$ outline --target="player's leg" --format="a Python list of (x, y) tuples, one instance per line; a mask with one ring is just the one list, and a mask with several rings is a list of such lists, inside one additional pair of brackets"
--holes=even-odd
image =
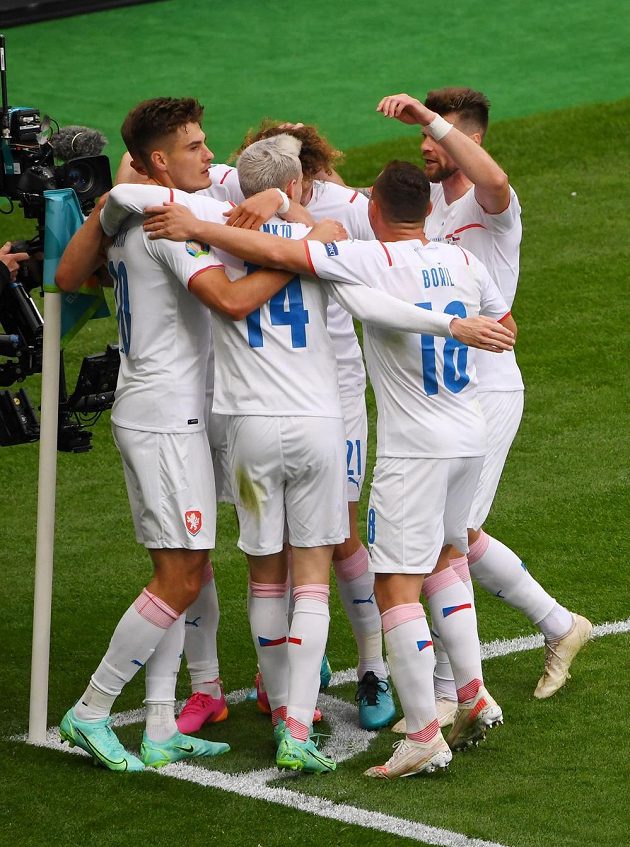
[[(449, 564), (449, 546), (443, 549), (434, 573), (425, 580), (423, 592), (429, 603), (433, 627), (438, 633), (447, 652), (453, 671), (457, 693), (458, 707), (448, 741), (452, 749), (458, 749), (482, 739), (487, 728), (503, 721), (501, 711), (484, 687), (475, 608), (469, 591), (459, 575)], [(444, 509), (444, 540), (447, 545), (465, 546), (467, 517), (483, 461), (482, 457), (439, 460), (446, 473), (446, 495)]]
[(376, 464), (368, 514), (368, 542), (370, 546), (370, 567), (376, 573), (375, 590), (381, 614), (389, 669), (405, 715), (407, 737), (397, 746), (393, 756), (383, 765), (365, 771), (368, 776), (380, 778), (402, 777), (446, 767), (452, 756), (441, 734), (435, 709), (432, 678), (434, 660), (431, 636), (419, 597), (425, 575), (431, 571), (441, 546), (443, 533), (440, 507), (426, 509), (427, 502), (436, 507), (436, 499), (423, 471), (426, 467), (425, 460), (379, 459)]
[(207, 561), (207, 550), (184, 549), (151, 550), (151, 555), (154, 565), (154, 578), (148, 587), (158, 596), (168, 598), (176, 607), (184, 612), (160, 642), (146, 665), (146, 725), (141, 748), (141, 758), (146, 766), (159, 767), (185, 759), (218, 755), (229, 750), (229, 745), (192, 738), (179, 732), (174, 713), (176, 680), (184, 643), (185, 611), (195, 600), (202, 585), (204, 571)]
[[(217, 647), (217, 635), (220, 617), (219, 603), (212, 562), (208, 560), (204, 573), (201, 589), (196, 600), (187, 610), (185, 631), (184, 652), (191, 681), (192, 696), (188, 699), (177, 720), (178, 728), (185, 733), (198, 731), (204, 724), (220, 722), (228, 717), (228, 710), (220, 677)], [(206, 415), (208, 439), (210, 443), (217, 501), (233, 503), (227, 461), (226, 416), (210, 414), (212, 399), (210, 394)]]
[(469, 519), (469, 550), (468, 559), (471, 575), (485, 589), (525, 615), (544, 634), (546, 647), (545, 670), (534, 693), (536, 697), (543, 698), (550, 696), (560, 688), (569, 676), (569, 667), (576, 654), (587, 643), (593, 628), (587, 619), (573, 613), (557, 602), (529, 572), (519, 556), (503, 543), (483, 531), (483, 526), (492, 505), (509, 449), (518, 429), (523, 409), (523, 392), (512, 392), (481, 392), (479, 398), (487, 422), (490, 448), (485, 460)]
[(283, 418), (258, 416), (237, 416), (228, 418), (228, 455), (231, 481), (238, 516), (240, 533), (238, 545), (246, 554), (250, 569), (248, 608), (250, 627), (274, 727), (285, 718), (288, 693), (288, 670), (287, 647), (288, 630), (287, 607), (287, 562), (284, 550), (285, 538), (285, 507), (284, 503), (285, 473), (281, 427)]
[(287, 601), (288, 586), (286, 557), (283, 550), (279, 552), (264, 556), (247, 555), (249, 567), (249, 584), (248, 611), (252, 637), (257, 655), (259, 671), (264, 681), (265, 691), (274, 727), (286, 720), (286, 711), (289, 679), (287, 645), (288, 636)]
[(359, 660), (357, 674), (359, 683), (357, 692), (360, 726), (369, 729), (375, 729), (386, 725), (394, 718), (395, 711), (383, 658), (381, 620), (374, 594), (374, 576), (368, 569), (368, 553), (362, 542), (358, 528), (358, 505), (364, 477), (365, 461), (367, 450), (367, 417), (364, 395), (342, 398), (346, 439), (346, 468), (350, 537), (334, 548), (333, 561), (339, 595), (351, 625), (357, 646)]
[(320, 772), (335, 770), (335, 763), (320, 753), (308, 738), (319, 689), (319, 671), (328, 633), (329, 615), (328, 607), (330, 562), (334, 545), (342, 542), (349, 535), (345, 492), (344, 453), (345, 441), (343, 423), (338, 419), (300, 417), (281, 419), (282, 449), (286, 471), (285, 506), (291, 552), (291, 579), (295, 602), (288, 642), (289, 682), (286, 734), (278, 749), (277, 760), (278, 766)]

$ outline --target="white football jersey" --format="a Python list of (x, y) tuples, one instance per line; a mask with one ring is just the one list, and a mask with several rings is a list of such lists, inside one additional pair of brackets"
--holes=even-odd
[[(315, 180), (313, 184), (313, 194), (306, 207), (316, 220), (330, 218), (340, 221), (346, 229), (350, 238), (360, 240), (374, 240), (375, 236), (368, 219), (368, 199), (360, 192), (331, 182)], [(337, 362), (340, 394), (344, 397), (358, 396), (364, 393), (366, 385), (365, 371), (361, 349), (359, 345), (351, 315), (332, 299), (328, 307), (327, 325), (334, 345)]]
[[(475, 368), (467, 347), (456, 340), (388, 331), (365, 324), (364, 341), (368, 370), (377, 400), (377, 457), (398, 457), (451, 458), (483, 455), (486, 450), (486, 428), (479, 404), (475, 399), (476, 385)], [(449, 245), (414, 240), (390, 243), (372, 242), (340, 242), (331, 246), (308, 241), (313, 266), (318, 275), (342, 281), (363, 281), (429, 311), (442, 311), (461, 317), (475, 316), (480, 313), (499, 319), (508, 313), (507, 305), (484, 266), (468, 252)]]
[[(519, 274), (519, 253), (522, 234), (521, 211), (516, 193), (510, 186), (510, 202), (506, 210), (498, 214), (488, 214), (477, 202), (473, 187), (461, 197), (449, 205), (445, 201), (442, 184), (431, 183), (432, 210), (425, 222), (425, 233), (428, 239), (456, 244), (470, 251), (483, 263), (498, 286), (510, 310), (515, 297)], [(523, 382), (513, 351), (499, 356), (483, 351), (475, 351), (480, 391), (507, 391), (523, 389)]]
[[(368, 220), (367, 209), (368, 199), (358, 191), (331, 182), (315, 180), (313, 184), (313, 194), (306, 207), (315, 219), (332, 218), (341, 222), (351, 238), (369, 240), (375, 237)], [(335, 350), (340, 394), (344, 396), (356, 396), (364, 393), (366, 381), (362, 355), (351, 315), (332, 299), (328, 304), (327, 326)], [(220, 163), (210, 169), (212, 185), (196, 193), (202, 195), (239, 204), (244, 198), (241, 190), (237, 169)]]
[[(121, 362), (112, 415), (112, 422), (125, 428), (158, 432), (190, 432), (204, 429), (204, 414), (208, 352), (210, 340), (209, 310), (186, 289), (190, 279), (204, 270), (223, 266), (210, 248), (197, 242), (176, 243), (165, 240), (150, 241), (142, 228), (144, 217), (133, 214), (118, 230), (108, 251), (108, 268), (113, 279), (119, 329)], [(107, 205), (102, 214), (108, 215)]]
[[(296, 276), (265, 304), (240, 321), (233, 321), (213, 312), (213, 337), (215, 349), (215, 378), (213, 412), (234, 415), (302, 415), (341, 417), (335, 356), (326, 325), (327, 296), (333, 296), (343, 307), (363, 320), (390, 328), (449, 335), (450, 315), (422, 312), (400, 299), (369, 287), (361, 279), (348, 281), (351, 285), (317, 281), (308, 276)], [(170, 199), (187, 206), (197, 218), (224, 223), (223, 213), (228, 205), (202, 196), (156, 186), (120, 185), (113, 189), (101, 219), (105, 231), (110, 233), (121, 216)], [(214, 260), (221, 263), (230, 279), (237, 279), (252, 271), (242, 260), (219, 250), (213, 250)], [(275, 217), (262, 228), (270, 233), (287, 238), (303, 238), (309, 229), (301, 224), (290, 224)], [(187, 242), (189, 249), (210, 249), (203, 245)], [(149, 245), (170, 245), (167, 240), (148, 241)], [(208, 354), (206, 348), (203, 361), (204, 381)], [(325, 249), (336, 253), (337, 245), (324, 245)], [(306, 254), (311, 242), (304, 241)]]
[(219, 201), (227, 201), (238, 204), (244, 199), (241, 189), (236, 168), (225, 164), (217, 164), (211, 166), (209, 173), (211, 180), (211, 185), (207, 188), (199, 190), (197, 194), (209, 197)]

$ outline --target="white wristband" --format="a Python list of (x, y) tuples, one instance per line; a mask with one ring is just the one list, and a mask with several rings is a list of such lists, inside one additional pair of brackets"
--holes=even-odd
[(290, 206), (290, 201), (287, 195), (281, 189), (278, 188), (276, 189), (280, 195), (282, 199), (282, 204), (277, 210), (277, 214), (284, 214), (289, 210)]
[(431, 123), (426, 126), (426, 129), (434, 140), (439, 141), (445, 137), (453, 128), (453, 124), (449, 123), (444, 117), (437, 115)]

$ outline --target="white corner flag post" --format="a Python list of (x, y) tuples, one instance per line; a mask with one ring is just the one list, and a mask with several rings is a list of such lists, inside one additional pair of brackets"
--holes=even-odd
[(46, 740), (50, 641), (55, 521), (60, 354), (61, 294), (46, 291), (44, 295), (44, 315), (42, 381), (38, 490), (36, 552), (30, 701), (28, 742), (36, 744)]
[(77, 197), (72, 189), (52, 189), (44, 192), (45, 204), (44, 249), (44, 312), (38, 496), (31, 675), (28, 742), (36, 744), (46, 740), (54, 551), (60, 368), (63, 293), (55, 285), (55, 272), (66, 245), (84, 220)]

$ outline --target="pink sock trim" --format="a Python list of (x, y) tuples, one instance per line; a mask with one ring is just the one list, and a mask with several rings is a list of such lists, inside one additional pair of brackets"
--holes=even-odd
[(416, 732), (407, 734), (407, 738), (414, 741), (425, 743), (427, 743), (435, 738), (438, 733), (440, 732), (439, 721), (436, 719), (422, 729)]
[(483, 683), (480, 679), (475, 678), (459, 689), (457, 689), (457, 694), (458, 702), (462, 703), (475, 697), (479, 689)]
[(212, 563), (209, 559), (203, 569), (202, 578), (202, 586), (209, 584), (214, 578), (214, 573)]
[(286, 721), (286, 726), (290, 734), (294, 739), (302, 741), (307, 741), (309, 736), (309, 727), (308, 727), (295, 719), (289, 716)]
[(309, 599), (319, 601), (327, 605), (329, 601), (329, 596), (330, 590), (328, 584), (304, 584), (306, 585), (295, 586), (293, 589), (293, 593), (294, 601), (296, 602), (301, 599)]
[(336, 576), (338, 580), (345, 582), (349, 582), (365, 574), (368, 570), (368, 551), (362, 544), (351, 556), (343, 560), (333, 561)]
[(479, 536), (480, 537), (469, 547), (468, 558), (469, 567), (473, 565), (486, 553), (491, 539), (482, 529)]
[(286, 706), (281, 706), (272, 711), (272, 724), (275, 728), (280, 720), (286, 721)]
[(286, 583), (278, 584), (267, 584), (250, 581), (250, 591), (252, 597), (272, 599), (273, 598), (282, 598), (286, 592)]
[(134, 602), (134, 607), (139, 614), (149, 622), (161, 628), (165, 629), (169, 628), (174, 621), (178, 619), (180, 615), (162, 600), (144, 588), (142, 592)]
[(412, 620), (420, 619), (425, 617), (425, 612), (421, 603), (414, 603), (412, 604), (403, 604), (395, 606), (382, 613), (381, 618), (383, 631), (387, 632), (396, 627)]
[(428, 599), (440, 591), (462, 581), (451, 565), (443, 570), (437, 573), (431, 575), (424, 580), (423, 585), (422, 594)]
[(471, 580), (467, 556), (463, 556), (458, 558), (450, 560), (450, 566), (460, 578), (464, 582)]

